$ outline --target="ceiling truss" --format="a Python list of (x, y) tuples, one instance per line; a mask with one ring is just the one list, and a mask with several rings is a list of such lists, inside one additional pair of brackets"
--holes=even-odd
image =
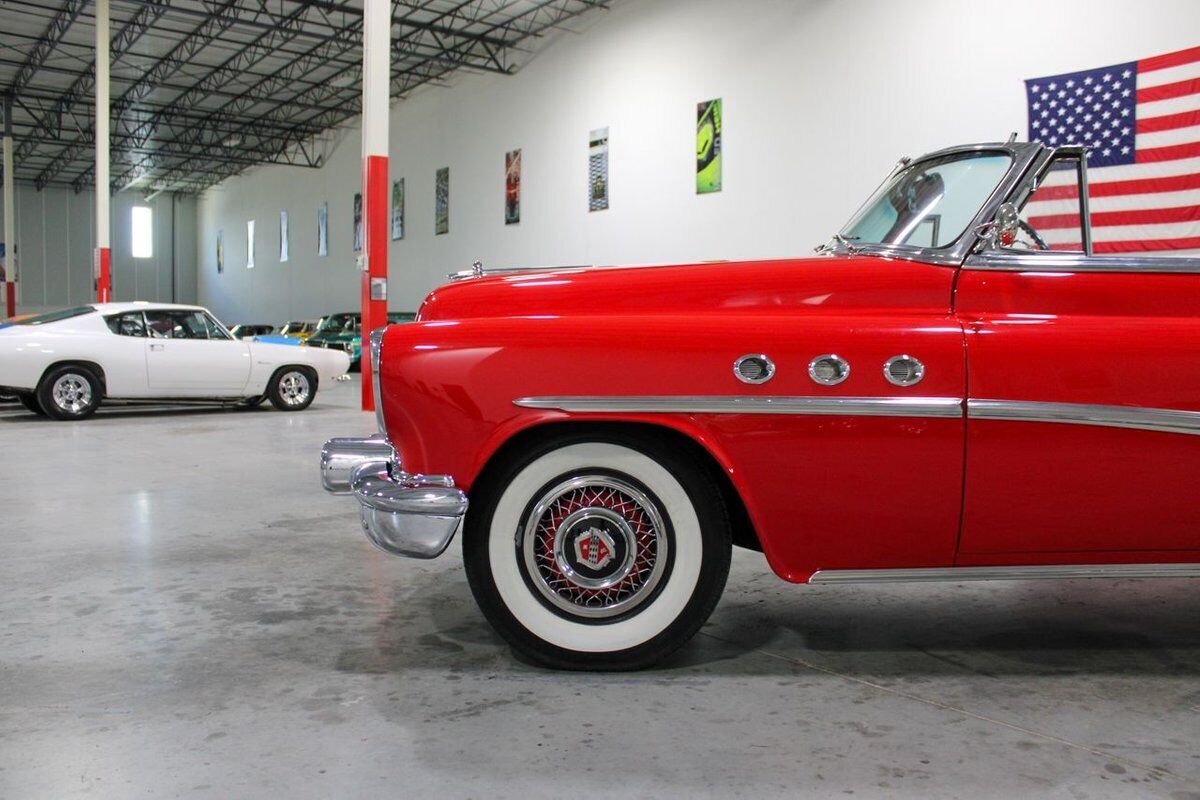
[[(322, 165), (336, 127), (361, 113), (360, 82), (363, 15), (361, 0), (111, 0), (112, 190), (197, 192), (260, 163), (314, 168)], [(12, 99), (16, 178), (37, 186), (70, 185), (78, 192), (94, 183), (94, 17), (88, 0), (0, 0), (6, 20), (0, 34), (0, 95)], [(516, 71), (537, 47), (539, 38), (591, 10), (606, 7), (606, 0), (392, 0), (392, 96), (402, 97), (420, 86), (442, 84), (457, 70), (509, 75)]]

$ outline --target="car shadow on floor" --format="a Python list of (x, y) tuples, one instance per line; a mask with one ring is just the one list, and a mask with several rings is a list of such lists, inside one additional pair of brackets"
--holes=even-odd
[[(254, 408), (243, 408), (233, 403), (193, 405), (106, 404), (92, 416), (78, 422), (91, 425), (139, 419), (158, 419), (176, 417), (208, 416), (234, 413), (241, 415), (276, 412), (268, 402)], [(71, 424), (65, 421), (54, 420), (30, 412), (20, 407), (0, 407), (0, 424)], [(315, 400), (313, 405), (299, 413), (307, 414), (345, 410), (337, 406), (321, 405)]]
[[(940, 584), (903, 587), (780, 587), (757, 593), (732, 586), (700, 634), (672, 656), (647, 672), (659, 676), (698, 673), (745, 674), (794, 674), (815, 665), (841, 673), (876, 678), (973, 674), (997, 677), (1007, 675), (1145, 675), (1200, 676), (1200, 616), (1195, 613), (1200, 583), (1166, 579), (1130, 581), (1005, 582), (985, 585)], [(466, 670), (532, 667), (506, 646), (485, 621), (460, 580), (448, 585), (442, 572), (441, 585), (427, 593), (411, 585), (377, 633), (375, 646), (342, 653), (338, 669), (395, 672), (410, 668)]]

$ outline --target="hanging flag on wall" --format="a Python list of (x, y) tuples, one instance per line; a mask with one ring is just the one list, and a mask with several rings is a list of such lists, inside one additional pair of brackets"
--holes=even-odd
[[(1025, 81), (1030, 139), (1050, 146), (1085, 145), (1088, 151), (1088, 198), (1095, 254), (1107, 254), (1154, 251), (1179, 255), (1200, 253), (1200, 46), (1136, 61)], [(1024, 215), (1053, 249), (1080, 250), (1078, 196), (1073, 170), (1052, 173), (1026, 207)]]
[(401, 240), (404, 236), (404, 179), (402, 178), (393, 182), (392, 187), (391, 228), (391, 240)]
[(218, 274), (222, 274), (224, 270), (223, 249), (223, 229), (218, 229), (216, 237), (216, 266)]
[(696, 150), (696, 190), (698, 194), (717, 192), (721, 191), (722, 185), (722, 99), (716, 99), (697, 103)]
[(606, 127), (590, 131), (589, 138), (588, 179), (588, 211), (603, 210), (609, 208), (609, 129)]
[(443, 167), (436, 170), (435, 191), (435, 235), (448, 234), (449, 226), (449, 167)]
[(505, 154), (505, 225), (516, 224), (520, 222), (521, 161), (521, 149), (516, 149)]
[(246, 263), (247, 269), (251, 269), (255, 267), (255, 219), (247, 220), (247, 254)]

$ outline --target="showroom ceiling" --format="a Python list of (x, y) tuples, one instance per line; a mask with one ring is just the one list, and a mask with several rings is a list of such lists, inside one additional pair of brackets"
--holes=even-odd
[[(111, 0), (112, 189), (199, 191), (253, 165), (268, 163), (320, 167), (331, 127), (359, 114), (363, 3), (296, 0)], [(78, 191), (93, 184), (93, 93), (95, 72), (93, 3), (82, 0), (4, 0), (0, 47), (0, 94), (12, 98), (16, 177), (37, 185), (66, 184)], [(392, 0), (392, 96), (402, 96), (419, 86), (441, 82), (457, 69), (511, 75), (538, 45), (538, 38), (583, 13), (606, 5), (605, 0)]]

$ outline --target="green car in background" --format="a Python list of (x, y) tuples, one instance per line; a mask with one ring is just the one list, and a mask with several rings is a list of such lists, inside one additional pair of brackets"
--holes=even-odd
[[(362, 349), (361, 312), (343, 312), (329, 315), (321, 318), (314, 333), (304, 342), (308, 346), (343, 350), (349, 356), (351, 370), (359, 369)], [(415, 312), (387, 312), (388, 324), (412, 322), (415, 318)]]

